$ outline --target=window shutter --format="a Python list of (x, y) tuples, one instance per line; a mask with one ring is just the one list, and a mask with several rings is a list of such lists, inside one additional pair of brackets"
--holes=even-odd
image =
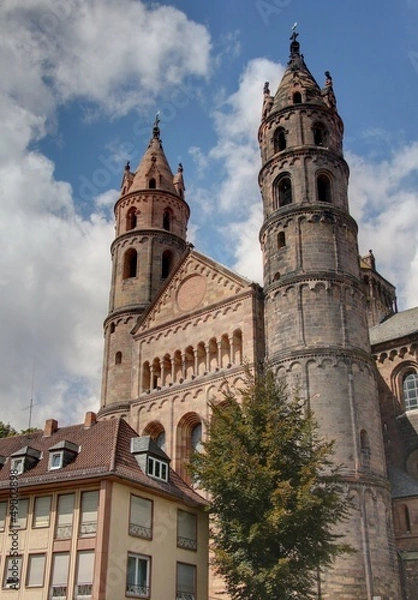
[(196, 515), (184, 511), (178, 510), (178, 536), (184, 538), (191, 540), (196, 540)]
[(74, 498), (74, 494), (67, 494), (59, 496), (58, 501), (58, 513), (57, 526), (71, 526), (73, 520)]
[(136, 525), (151, 529), (151, 521), (152, 505), (151, 501), (146, 499), (135, 496), (131, 496), (131, 522)]
[(94, 551), (82, 551), (78, 553), (77, 573), (76, 580), (77, 585), (84, 584), (91, 584), (93, 581), (94, 558), (95, 554)]
[(195, 592), (195, 578), (196, 566), (182, 563), (177, 563), (177, 588), (179, 592), (194, 594)]
[(82, 523), (96, 522), (97, 518), (98, 496), (98, 491), (92, 491), (90, 492), (85, 492), (82, 494), (81, 513), (82, 513), (81, 518)]
[(46, 496), (44, 497), (39, 497), (35, 498), (34, 518), (33, 527), (45, 527), (49, 526), (50, 511), (51, 501), (51, 496)]
[(5, 522), (7, 506), (7, 502), (0, 502), (0, 530), (3, 530), (5, 527)]
[(69, 553), (58, 553), (53, 556), (53, 565), (52, 586), (66, 586), (67, 584), (68, 573), (69, 559)]
[(18, 527), (22, 529), (26, 528), (27, 522), (28, 505), (29, 501), (28, 499), (23, 499), (18, 501)]
[(29, 555), (28, 571), (27, 580), (26, 586), (43, 586), (44, 573), (45, 565), (45, 553), (40, 555)]

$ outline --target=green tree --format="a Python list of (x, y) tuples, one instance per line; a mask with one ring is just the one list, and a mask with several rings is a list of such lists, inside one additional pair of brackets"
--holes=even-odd
[(17, 435), (17, 431), (13, 428), (12, 428), (10, 424), (5, 424), (4, 422), (0, 421), (0, 438), (10, 437), (16, 435)]
[(270, 372), (254, 381), (249, 374), (246, 387), (237, 395), (227, 390), (222, 404), (211, 403), (212, 417), (209, 426), (209, 434), (203, 453), (192, 456), (191, 471), (201, 487), (210, 493), (210, 509), (213, 519), (212, 535), (215, 567), (224, 578), (231, 597), (235, 600), (280, 600), (317, 597), (313, 592), (320, 568), (331, 564), (335, 556), (351, 550), (335, 532), (335, 525), (347, 518), (350, 505), (338, 474), (331, 461), (333, 444), (321, 439), (313, 415), (299, 399), (288, 399), (284, 386), (276, 381)]

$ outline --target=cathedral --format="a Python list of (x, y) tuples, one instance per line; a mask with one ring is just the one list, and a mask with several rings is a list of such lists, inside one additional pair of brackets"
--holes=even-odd
[[(339, 466), (353, 502), (350, 520), (340, 528), (355, 553), (338, 558), (332, 570), (318, 577), (318, 597), (328, 600), (418, 600), (418, 309), (397, 312), (395, 288), (377, 272), (374, 253), (359, 258), (356, 223), (349, 211), (348, 196), (349, 168), (343, 157), (343, 122), (338, 113), (331, 74), (327, 71), (322, 89), (306, 66), (295, 31), (291, 38), (289, 63), (274, 95), (265, 83), (258, 139), (261, 156), (259, 183), (264, 220), (259, 235), (263, 258), (263, 288), (196, 250), (186, 239), (190, 210), (186, 200), (182, 166), (173, 174), (163, 149), (158, 120), (154, 124), (150, 142), (135, 172), (125, 166), (120, 196), (115, 205), (116, 236), (111, 246), (112, 266), (109, 311), (104, 323), (105, 345), (100, 420), (123, 418), (141, 436), (148, 436), (169, 456), (175, 471), (187, 482), (186, 463), (205, 438), (211, 400), (221, 399), (224, 387), (239, 388), (244, 379), (244, 364), (256, 371), (262, 364), (287, 381), (289, 390), (296, 389), (313, 410), (323, 436), (336, 441), (335, 461)], [(209, 598), (224, 598), (222, 582), (211, 578)]]

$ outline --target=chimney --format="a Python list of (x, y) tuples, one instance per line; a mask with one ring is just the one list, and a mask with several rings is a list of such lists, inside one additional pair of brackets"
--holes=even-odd
[(45, 423), (43, 437), (49, 437), (53, 435), (58, 429), (58, 422), (54, 419), (49, 419), (45, 421)]
[(89, 411), (85, 413), (84, 426), (85, 429), (90, 428), (95, 424), (97, 420), (95, 412)]

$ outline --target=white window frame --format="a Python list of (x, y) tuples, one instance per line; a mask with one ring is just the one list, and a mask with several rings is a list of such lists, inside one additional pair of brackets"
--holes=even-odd
[(169, 471), (168, 464), (164, 461), (160, 460), (154, 457), (148, 456), (147, 465), (147, 474), (152, 477), (164, 481), (168, 482), (168, 469)]
[(16, 474), (19, 475), (23, 473), (24, 471), (24, 463), (25, 461), (24, 457), (20, 457), (16, 458), (12, 458), (11, 461), (11, 470), (16, 471)]
[[(74, 517), (75, 497), (74, 492), (69, 494), (64, 494), (58, 495), (57, 502), (56, 514), (55, 533), (54, 535), (55, 539), (68, 539), (72, 538)], [(60, 512), (60, 503), (65, 501), (61, 501), (61, 498), (72, 498), (72, 506), (71, 511), (67, 512)], [(61, 530), (65, 534), (67, 535), (60, 535)], [(63, 518), (63, 517), (68, 515), (68, 518)], [(62, 505), (61, 508), (62, 511)]]
[[(64, 453), (61, 449), (61, 451), (51, 452), (49, 458), (49, 470), (54, 470), (62, 468), (63, 464), (63, 459)], [(58, 459), (57, 464), (55, 463), (55, 459)]]
[[(149, 598), (150, 596), (150, 576), (151, 558), (152, 557), (129, 552), (127, 558), (126, 581), (126, 596), (130, 597)], [(129, 573), (128, 571), (129, 559), (132, 559), (136, 561), (135, 570), (135, 583), (129, 582), (128, 579)], [(146, 570), (145, 585), (139, 581), (139, 561), (142, 561), (146, 563)]]

